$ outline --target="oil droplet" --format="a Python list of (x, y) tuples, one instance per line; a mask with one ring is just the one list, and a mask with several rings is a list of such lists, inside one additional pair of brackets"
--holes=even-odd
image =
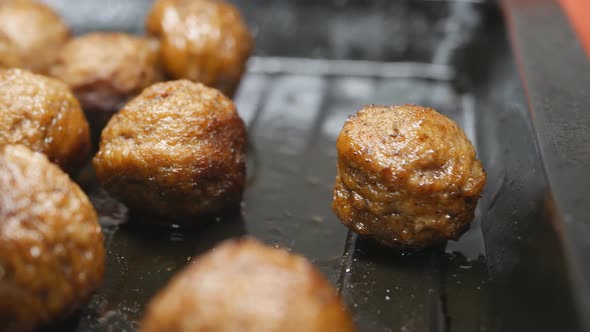
[(30, 255), (34, 258), (38, 257), (39, 256), (41, 251), (39, 247), (35, 246), (34, 246), (30, 248)]
[(176, 242), (180, 242), (184, 241), (184, 235), (183, 233), (173, 232), (175, 233), (171, 233), (169, 239), (172, 241)]
[(318, 215), (315, 215), (311, 217), (311, 220), (315, 223), (319, 224), (323, 223), (324, 219), (323, 217)]

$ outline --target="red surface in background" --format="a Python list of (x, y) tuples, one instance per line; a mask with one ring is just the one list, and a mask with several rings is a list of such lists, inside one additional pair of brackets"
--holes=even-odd
[(565, 11), (569, 17), (573, 27), (576, 31), (587, 54), (590, 58), (590, 0), (560, 0), (562, 6)]

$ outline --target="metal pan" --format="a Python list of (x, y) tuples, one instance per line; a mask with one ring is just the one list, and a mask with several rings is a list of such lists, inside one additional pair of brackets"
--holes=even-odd
[[(304, 254), (336, 285), (353, 314), (360, 331), (581, 331), (580, 315), (589, 309), (587, 302), (574, 302), (573, 291), (588, 293), (587, 244), (588, 200), (584, 195), (590, 187), (584, 171), (588, 169), (589, 113), (588, 67), (578, 49), (570, 50), (574, 38), (554, 1), (506, 1), (506, 11), (526, 89), (522, 87), (514, 57), (508, 45), (506, 25), (496, 4), (481, 1), (339, 0), (331, 1), (237, 0), (257, 37), (257, 49), (235, 100), (248, 126), (251, 144), (249, 159), (249, 183), (242, 206), (199, 229), (183, 229), (175, 225), (157, 229), (142, 225), (119, 204), (100, 190), (89, 167), (79, 180), (100, 213), (108, 252), (106, 283), (83, 310), (46, 331), (135, 331), (147, 300), (189, 261), (225, 238), (250, 234), (270, 243)], [(356, 237), (340, 224), (330, 210), (336, 158), (334, 142), (346, 117), (369, 103), (380, 104), (418, 103), (433, 107), (457, 121), (475, 145), (488, 173), (488, 184), (471, 229), (458, 241), (408, 257)], [(141, 34), (149, 0), (106, 1), (78, 0), (46, 0), (68, 20), (77, 34), (97, 30), (120, 30)], [(575, 68), (564, 66), (565, 61), (576, 64)]]

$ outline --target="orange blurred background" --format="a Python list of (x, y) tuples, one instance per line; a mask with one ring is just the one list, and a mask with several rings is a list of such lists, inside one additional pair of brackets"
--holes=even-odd
[(590, 57), (590, 0), (560, 0), (562, 6), (565, 11), (569, 17), (572, 25), (576, 31), (580, 39), (581, 43), (586, 50), (586, 54)]

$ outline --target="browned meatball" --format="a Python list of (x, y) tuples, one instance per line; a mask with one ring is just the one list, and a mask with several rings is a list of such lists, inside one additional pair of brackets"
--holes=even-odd
[(0, 323), (0, 331), (29, 331), (52, 320), (60, 318), (74, 310), (87, 301), (93, 291), (97, 289), (102, 281), (104, 268), (104, 250), (102, 234), (95, 211), (86, 196), (74, 182), (56, 166), (50, 163), (44, 155), (36, 153), (21, 145), (5, 145), (0, 148)]
[(14, 52), (19, 56), (19, 63), (14, 64), (39, 73), (45, 73), (49, 65), (55, 58), (57, 53), (70, 36), (69, 29), (57, 14), (49, 7), (43, 4), (30, 0), (4, 0), (0, 2), (0, 33), (4, 34), (11, 42), (9, 44), (15, 48)]
[(87, 160), (90, 146), (90, 140), (88, 124), (78, 102), (65, 84), (56, 80), (18, 69), (0, 70), (0, 124), (0, 144), (13, 143), (23, 144), (36, 151), (45, 153), (49, 159), (69, 171), (75, 170)]
[(223, 0), (157, 0), (148, 17), (147, 28), (150, 33), (160, 37), (162, 61), (169, 75), (175, 78), (186, 78), (219, 89), (227, 95), (232, 96), (245, 69), (246, 62), (251, 52), (253, 45), (253, 40), (249, 31), (237, 8)]
[(238, 115), (234, 104), (219, 91), (185, 80), (156, 84), (146, 89), (136, 98), (131, 101), (109, 121), (102, 134), (99, 151), (93, 161), (97, 175), (105, 189), (124, 202), (132, 209), (151, 215), (183, 219), (201, 214), (215, 212), (228, 205), (239, 201), (244, 186), (245, 172), (246, 133), (244, 123)]
[(163, 75), (159, 63), (159, 45), (156, 39), (141, 37), (137, 37), (121, 33), (94, 33), (75, 38), (68, 42), (58, 55), (55, 63), (50, 69), (50, 74), (69, 85), (80, 102), (89, 120), (95, 136), (98, 140), (100, 132), (114, 113), (120, 109), (127, 100), (135, 96), (148, 86), (163, 79)]
[(175, 332), (221, 332), (225, 331), (260, 332), (349, 332), (355, 330), (349, 315), (342, 305), (336, 292), (326, 279), (304, 258), (273, 247), (268, 247), (252, 239), (242, 239), (225, 242), (190, 264), (184, 271), (180, 273), (153, 299), (149, 305), (141, 327), (142, 332), (162, 331)]
[(347, 120), (337, 141), (338, 163), (338, 174), (334, 191), (333, 209), (344, 224), (360, 235), (373, 238), (383, 244), (396, 247), (419, 248), (438, 244), (450, 239), (457, 239), (468, 227), (473, 218), (476, 205), (486, 181), (486, 176), (481, 164), (476, 158), (475, 149), (458, 126), (451, 120), (430, 108), (411, 105), (388, 107), (368, 106)]

